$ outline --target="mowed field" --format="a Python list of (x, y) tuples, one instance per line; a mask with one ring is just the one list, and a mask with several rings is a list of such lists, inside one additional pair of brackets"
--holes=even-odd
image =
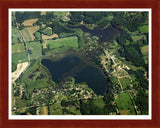
[(25, 20), (22, 24), (25, 26), (33, 26), (34, 23), (38, 21), (38, 18), (33, 19)]
[(144, 61), (145, 59), (145, 63), (148, 64), (149, 52), (149, 45), (144, 45), (146, 46), (141, 47), (141, 51), (143, 55)]
[(19, 39), (17, 38), (22, 36), (21, 35), (20, 32), (16, 29), (12, 29), (12, 36), (11, 34), (12, 38), (11, 37), (12, 41), (11, 39), (12, 43), (13, 44), (22, 42), (24, 41), (20, 38)]
[(12, 63), (19, 64), (17, 63), (27, 62), (28, 60), (27, 54), (24, 50), (24, 52), (12, 53)]
[(147, 25), (143, 25), (145, 26), (140, 26), (139, 29), (141, 33), (148, 33), (149, 29), (149, 26)]
[(119, 78), (119, 82), (120, 81), (122, 85), (124, 90), (128, 88), (126, 87), (129, 87), (131, 82), (129, 78), (130, 77), (126, 77), (122, 78)]
[(24, 52), (25, 50), (25, 48), (24, 43), (15, 43), (17, 44), (13, 44), (12, 47), (12, 53)]
[(121, 93), (119, 94), (117, 99), (116, 100), (117, 105), (121, 115), (129, 115), (127, 114), (131, 115), (135, 115), (136, 114), (134, 110), (134, 107), (130, 98), (129, 94), (126, 92)]
[(46, 15), (46, 11), (41, 11), (41, 15)]
[(49, 49), (52, 49), (62, 47), (67, 47), (78, 48), (78, 37), (76, 36), (72, 36), (70, 37), (61, 38), (54, 40), (48, 40), (47, 43), (49, 45)]
[[(48, 71), (46, 70), (41, 66), (40, 66), (38, 61), (31, 61), (31, 63), (27, 70), (25, 72), (22, 76), (21, 78), (24, 83), (25, 83), (27, 87), (27, 91), (30, 95), (31, 94), (34, 88), (38, 88), (38, 89), (47, 87), (51, 86), (47, 83), (48, 79)], [(39, 76), (41, 76), (42, 73), (44, 77), (40, 79), (40, 78), (38, 79)], [(34, 77), (31, 77), (32, 76)]]
[(54, 34), (50, 36), (42, 34), (42, 39), (44, 40), (51, 39), (55, 37), (57, 37), (58, 39), (58, 35), (56, 34)]
[(39, 58), (42, 54), (42, 52), (41, 43), (39, 42), (31, 42), (27, 43), (28, 48), (30, 48), (32, 53), (30, 55), (31, 60)]
[(35, 38), (34, 33), (38, 30), (39, 30), (40, 27), (38, 26), (35, 26), (31, 27), (27, 27), (22, 30), (24, 37), (26, 41), (33, 41)]

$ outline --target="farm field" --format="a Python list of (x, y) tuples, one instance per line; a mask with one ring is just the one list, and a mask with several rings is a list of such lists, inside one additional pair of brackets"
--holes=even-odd
[(22, 38), (20, 38), (21, 36), (20, 32), (16, 29), (12, 29), (12, 44), (19, 43), (23, 42)]
[(38, 63), (38, 61), (31, 61), (31, 63), (30, 67), (28, 67), (27, 71), (23, 74), (21, 78), (24, 82), (25, 83), (26, 83), (28, 90), (27, 88), (28, 93), (31, 93), (32, 92), (34, 88), (42, 88), (47, 87), (50, 85), (47, 83), (48, 79), (47, 71), (42, 68)]
[(132, 35), (131, 37), (133, 41), (137, 41), (147, 37), (144, 36), (146, 35)]
[(78, 40), (77, 36), (72, 36), (70, 37), (61, 38), (54, 40), (48, 40), (47, 43), (49, 45), (49, 49), (52, 49), (62, 47), (67, 47), (78, 48)]
[(134, 106), (133, 108), (132, 102), (128, 93), (127, 92), (123, 92), (119, 94), (117, 99), (116, 100), (117, 105), (121, 115), (123, 114), (124, 115), (135, 115)]
[(55, 37), (59, 38), (58, 37), (58, 35), (57, 34), (53, 34), (49, 36), (47, 35), (42, 34), (42, 39), (44, 40), (51, 39)]
[(46, 15), (46, 11), (41, 11), (41, 15)]
[(131, 82), (129, 78), (127, 77), (123, 77), (125, 78), (119, 78), (119, 82), (120, 81), (122, 85), (124, 90), (125, 90), (129, 87)]
[(39, 42), (30, 42), (28, 43), (27, 44), (28, 48), (32, 51), (31, 52), (30, 56), (31, 60), (39, 58), (41, 55), (42, 57), (42, 52), (41, 43)]
[(25, 26), (33, 26), (34, 23), (38, 21), (38, 18), (33, 19), (25, 20), (22, 24)]
[(15, 43), (17, 44), (13, 44), (12, 47), (12, 53), (24, 52), (25, 50), (24, 43)]
[(50, 27), (46, 27), (48, 28), (45, 28), (42, 32), (46, 35), (50, 36), (52, 33), (52, 28)]
[(40, 27), (38, 26), (32, 26), (34, 27), (29, 27), (25, 28), (22, 30), (24, 37), (27, 42), (33, 41), (35, 38), (34, 33), (38, 30), (39, 30)]
[(140, 26), (139, 29), (141, 33), (148, 33), (148, 27), (150, 26), (147, 25), (143, 25), (145, 26)]
[(16, 53), (12, 53), (12, 63), (15, 63), (17, 66), (18, 63), (27, 62), (28, 60), (27, 53), (25, 52), (20, 52)]
[(141, 51), (143, 55), (143, 57), (145, 61), (146, 65), (148, 62), (148, 60), (149, 56), (148, 58), (149, 52), (149, 45), (143, 45), (145, 46), (141, 47)]
[(61, 107), (60, 103), (56, 103), (54, 104), (53, 104), (49, 106), (49, 110), (51, 115), (62, 115), (62, 105)]

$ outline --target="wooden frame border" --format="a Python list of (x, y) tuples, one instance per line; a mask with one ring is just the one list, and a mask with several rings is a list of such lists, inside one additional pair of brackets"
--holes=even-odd
[[(111, 0), (107, 1), (103, 0), (66, 0), (51, 0), (53, 1), (45, 0), (40, 1), (36, 0), (28, 1), (30, 0), (16, 0), (12, 1), (8, 0), (1, 0), (0, 3), (0, 87), (0, 127), (5, 128), (21, 128), (36, 127), (40, 128), (45, 127), (45, 128), (58, 127), (64, 128), (69, 127), (78, 127), (82, 128), (87, 127), (87, 128), (91, 127), (95, 127), (99, 128), (100, 127), (104, 128), (109, 127), (145, 127), (143, 128), (152, 127), (156, 128), (160, 127), (160, 109), (159, 111), (160, 105), (160, 100), (159, 102), (160, 95), (159, 90), (160, 92), (160, 70), (159, 66), (160, 62), (159, 56), (159, 40), (160, 32), (159, 34), (160, 27), (159, 22), (160, 24), (160, 18), (159, 20), (160, 12), (160, 0), (136, 0), (132, 1), (128, 0)], [(9, 31), (8, 24), (8, 8), (151, 8), (152, 10), (152, 119), (150, 120), (9, 120), (8, 117), (8, 40), (8, 29)]]

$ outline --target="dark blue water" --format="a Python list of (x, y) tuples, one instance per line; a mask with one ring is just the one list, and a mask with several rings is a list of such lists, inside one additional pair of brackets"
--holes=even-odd
[(96, 67), (86, 63), (80, 58), (76, 56), (73, 56), (69, 55), (71, 56), (67, 56), (60, 60), (55, 62), (48, 59), (42, 59), (41, 63), (48, 68), (52, 76), (52, 80), (57, 83), (63, 80), (68, 77), (74, 77), (77, 84), (78, 83), (85, 82), (89, 87), (93, 89), (93, 90), (97, 95), (106, 93), (105, 92), (105, 91), (107, 84), (107, 80), (102, 72), (97, 68)]

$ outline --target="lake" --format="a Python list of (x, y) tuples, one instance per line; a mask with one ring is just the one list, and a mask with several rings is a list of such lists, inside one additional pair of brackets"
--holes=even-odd
[(68, 77), (74, 77), (76, 83), (80, 83), (84, 82), (98, 95), (103, 95), (105, 92), (107, 85), (108, 81), (105, 76), (97, 67), (92, 64), (88, 62), (87, 62), (80, 57), (75, 55), (68, 55), (63, 58), (59, 60), (55, 61), (53, 61), (49, 59), (42, 59), (41, 63), (46, 67), (47, 67), (50, 72), (52, 76), (52, 80), (57, 83), (64, 80)]

